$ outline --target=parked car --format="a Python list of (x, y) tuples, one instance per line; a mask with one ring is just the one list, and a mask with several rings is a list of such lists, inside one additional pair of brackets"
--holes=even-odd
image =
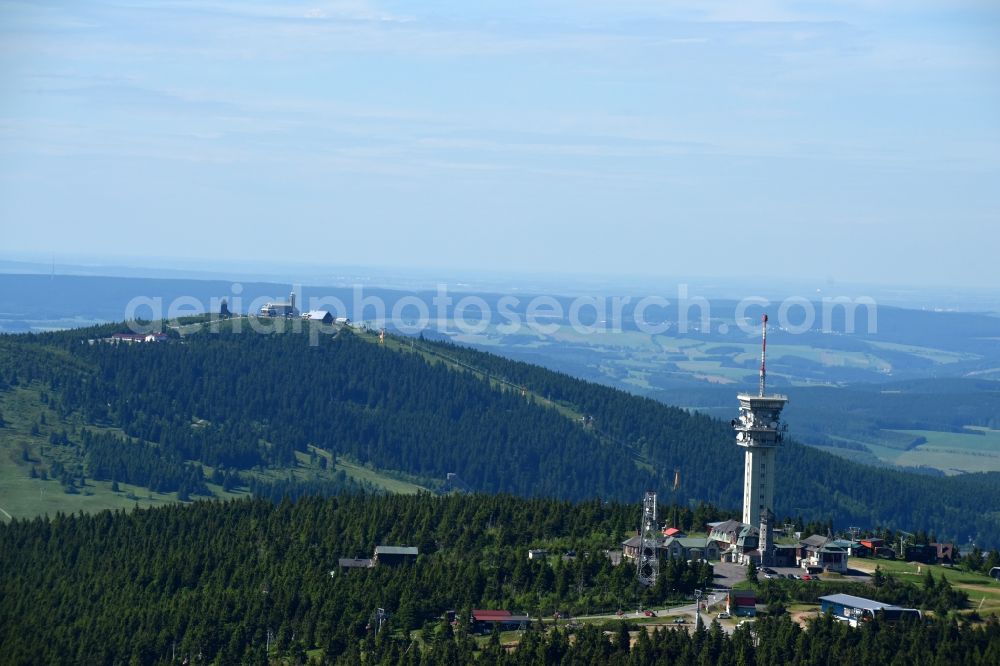
[(723, 611), (718, 614), (718, 619), (730, 619), (731, 615), (727, 611)]
[(681, 617), (678, 617), (673, 620), (674, 625), (675, 624), (685, 624), (686, 622), (685, 618)]

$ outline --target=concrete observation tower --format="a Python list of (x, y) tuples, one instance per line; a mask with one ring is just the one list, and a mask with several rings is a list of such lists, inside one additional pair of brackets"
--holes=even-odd
[(736, 443), (745, 450), (744, 486), (742, 523), (760, 527), (759, 549), (763, 564), (769, 563), (772, 547), (773, 498), (775, 483), (775, 452), (782, 442), (787, 426), (781, 422), (781, 413), (788, 399), (785, 395), (766, 395), (766, 338), (768, 317), (765, 313), (762, 317), (762, 348), (758, 394), (737, 394), (740, 405), (739, 416), (730, 423), (736, 431)]

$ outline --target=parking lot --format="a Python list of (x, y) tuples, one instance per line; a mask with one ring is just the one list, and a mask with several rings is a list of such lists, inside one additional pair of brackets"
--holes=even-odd
[[(719, 562), (714, 564), (714, 582), (717, 587), (724, 588), (730, 588), (734, 585), (746, 579), (746, 566), (738, 564)], [(844, 575), (826, 574), (821, 574), (817, 576), (810, 576), (810, 579), (822, 580), (848, 580), (867, 583), (870, 579), (870, 573), (854, 569), (850, 569)], [(774, 577), (787, 578), (792, 575), (801, 580), (806, 573), (804, 569), (797, 567), (773, 567), (774, 574), (769, 574), (759, 571), (758, 580), (765, 580), (769, 575)]]
[[(775, 577), (787, 578), (790, 575), (802, 580), (804, 575), (807, 575), (804, 569), (797, 567), (772, 567)], [(847, 573), (840, 575), (836, 575), (836, 580), (850, 580), (860, 582), (865, 582), (869, 581), (870, 577), (868, 573), (862, 571), (849, 569)], [(825, 580), (831, 580), (835, 574), (824, 574), (814, 575), (805, 580), (815, 579), (820, 581)], [(759, 580), (764, 580), (769, 574), (762, 572), (758, 575)]]
[(742, 565), (724, 562), (713, 562), (714, 576), (714, 583), (718, 587), (730, 588), (737, 583), (745, 580), (747, 568)]

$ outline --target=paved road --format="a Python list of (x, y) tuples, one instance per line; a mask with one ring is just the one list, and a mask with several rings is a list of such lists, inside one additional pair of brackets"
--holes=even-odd
[[(691, 603), (686, 605), (661, 608), (652, 608), (658, 618), (672, 618), (680, 616), (689, 616), (689, 621), (694, 623), (695, 604)], [(579, 616), (574, 617), (569, 620), (593, 620), (626, 618), (627, 619), (641, 619), (645, 617), (644, 612), (637, 610), (631, 610), (619, 615), (615, 613)], [(721, 601), (726, 597), (723, 591), (713, 591), (706, 597), (702, 599), (702, 603), (710, 606)], [(703, 610), (703, 621), (706, 621), (706, 616)]]

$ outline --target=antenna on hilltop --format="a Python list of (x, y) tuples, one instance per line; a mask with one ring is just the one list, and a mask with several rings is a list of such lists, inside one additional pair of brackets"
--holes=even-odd
[(660, 544), (659, 531), (656, 514), (657, 506), (657, 497), (655, 492), (646, 492), (644, 496), (642, 517), (640, 526), (639, 545), (637, 557), (637, 579), (640, 584), (650, 588), (655, 584), (658, 576), (659, 564), (659, 550)]
[(768, 317), (766, 313), (762, 315), (762, 347), (759, 386), (759, 397), (765, 397), (766, 370), (766, 337)]

